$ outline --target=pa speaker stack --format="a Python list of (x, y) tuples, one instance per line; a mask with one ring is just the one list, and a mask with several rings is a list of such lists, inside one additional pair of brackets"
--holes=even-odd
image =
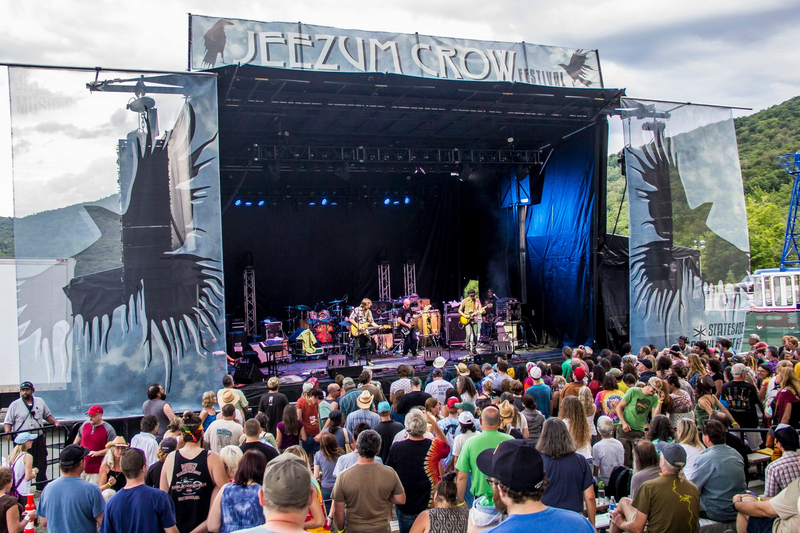
[(358, 378), (363, 370), (363, 365), (356, 365), (350, 366), (346, 354), (333, 354), (328, 357), (327, 364), (327, 371), (330, 379), (334, 379), (340, 374), (346, 377)]
[(237, 366), (233, 378), (235, 382), (242, 384), (250, 384), (264, 381), (264, 376), (258, 366), (257, 362), (250, 360), (250, 361), (241, 363)]

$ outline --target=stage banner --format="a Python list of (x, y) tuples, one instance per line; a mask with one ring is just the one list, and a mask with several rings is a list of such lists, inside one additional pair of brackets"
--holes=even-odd
[(268, 22), (190, 15), (190, 68), (194, 71), (239, 64), (325, 72), (381, 72), (428, 78), (483, 81), (505, 81), (549, 86), (603, 88), (598, 51), (529, 44), (435, 37), (417, 34), (399, 34), (335, 28), (298, 23)]
[(57, 417), (81, 419), (90, 405), (101, 404), (107, 416), (140, 415), (149, 384), (162, 383), (175, 412), (196, 408), (203, 391), (216, 389), (226, 371), (216, 82), (215, 76), (197, 73), (166, 74), (9, 67), (14, 190), (14, 232), (20, 377), (33, 382)]
[(622, 105), (630, 231), (630, 338), (634, 349), (652, 343), (661, 348), (676, 344), (679, 336), (684, 335), (694, 342), (705, 341), (712, 345), (717, 337), (728, 337), (737, 351), (742, 345), (747, 303), (745, 279), (749, 272), (749, 239), (741, 173), (732, 114), (729, 108), (625, 99)]

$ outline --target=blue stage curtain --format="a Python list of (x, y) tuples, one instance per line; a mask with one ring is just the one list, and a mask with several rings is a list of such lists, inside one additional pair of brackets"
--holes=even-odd
[(572, 346), (591, 343), (594, 338), (594, 305), (591, 289), (591, 226), (596, 206), (593, 182), (595, 159), (595, 128), (590, 128), (571, 137), (556, 148), (546, 165), (541, 203), (529, 207), (526, 221), (526, 234), (528, 253), (528, 296), (551, 337), (556, 336), (563, 345)]

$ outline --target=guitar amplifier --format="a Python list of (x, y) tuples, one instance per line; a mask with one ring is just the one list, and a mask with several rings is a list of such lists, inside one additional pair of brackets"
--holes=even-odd
[(276, 337), (282, 337), (283, 327), (281, 322), (275, 322), (263, 321), (261, 324), (261, 329), (262, 339), (272, 339)]
[(452, 313), (445, 316), (445, 331), (447, 343), (451, 346), (456, 345), (464, 345), (466, 342), (466, 329), (460, 326), (460, 314), (456, 313)]

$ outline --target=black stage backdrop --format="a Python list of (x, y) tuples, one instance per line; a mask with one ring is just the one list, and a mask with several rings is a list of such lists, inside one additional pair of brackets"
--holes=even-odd
[(409, 258), (416, 263), (417, 292), (424, 297), (430, 297), (435, 307), (441, 309), (442, 300), (459, 299), (467, 279), (481, 279), (481, 293), (493, 283), (502, 296), (507, 288), (508, 259), (506, 241), (507, 231), (516, 232), (516, 226), (507, 223), (508, 210), (498, 208), (498, 179), (488, 174), (462, 181), (448, 175), (416, 175), (411, 179), (381, 174), (354, 177), (345, 182), (321, 173), (303, 175), (283, 172), (278, 185), (314, 185), (331, 188), (337, 186), (386, 185), (388, 191), (408, 186), (425, 189), (425, 201), (410, 193), (410, 205), (403, 205), (403, 194), (399, 197), (400, 205), (383, 205), (382, 198), (360, 199), (347, 208), (344, 200), (327, 197), (340, 205), (333, 206), (308, 206), (309, 199), (279, 199), (275, 206), (268, 200), (265, 206), (231, 206), (223, 215), (223, 239), (227, 311), (234, 317), (243, 317), (243, 271), (247, 252), (252, 253), (256, 276), (257, 318), (274, 317), (281, 320), (286, 318), (285, 306), (302, 304), (312, 306), (349, 295), (349, 305), (356, 305), (363, 297), (378, 298), (378, 264), (383, 259), (391, 263), (391, 297), (396, 298), (403, 294), (403, 263)]

